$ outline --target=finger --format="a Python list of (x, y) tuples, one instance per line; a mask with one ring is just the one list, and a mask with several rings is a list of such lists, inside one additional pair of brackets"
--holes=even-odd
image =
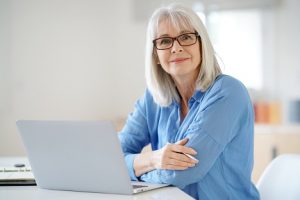
[(188, 141), (188, 138), (185, 138), (181, 140), (176, 142), (175, 144), (181, 145), (185, 145)]
[(196, 164), (192, 163), (181, 161), (174, 159), (170, 159), (168, 163), (169, 164), (181, 167), (194, 167), (195, 165)]
[(189, 168), (187, 167), (178, 166), (169, 164), (167, 165), (166, 165), (165, 169), (170, 170), (185, 170)]
[(197, 161), (181, 153), (173, 152), (169, 157), (173, 159), (175, 159), (181, 161), (190, 163), (194, 164), (198, 163)]
[(189, 158), (183, 154), (181, 153), (173, 152), (170, 154), (170, 158), (186, 162), (189, 162)]
[(183, 146), (176, 144), (172, 144), (174, 145), (170, 146), (171, 150), (176, 152), (189, 154), (194, 155), (198, 154), (197, 153), (195, 150), (189, 147)]

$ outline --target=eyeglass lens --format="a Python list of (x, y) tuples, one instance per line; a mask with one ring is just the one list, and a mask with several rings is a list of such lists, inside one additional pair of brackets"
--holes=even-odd
[(197, 37), (195, 33), (186, 33), (188, 34), (183, 34), (176, 37), (177, 38), (167, 37), (159, 38), (155, 40), (155, 45), (157, 49), (161, 49), (161, 50), (170, 48), (172, 47), (175, 40), (177, 40), (180, 45), (183, 46), (187, 46), (192, 45), (196, 43)]

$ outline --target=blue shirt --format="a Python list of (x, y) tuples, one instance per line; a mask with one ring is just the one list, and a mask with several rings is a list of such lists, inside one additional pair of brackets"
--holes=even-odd
[[(253, 108), (247, 90), (241, 82), (227, 75), (219, 75), (211, 87), (204, 92), (196, 90), (194, 94), (190, 99), (188, 103), (189, 111), (183, 121), (181, 121), (180, 103), (174, 100), (170, 106), (166, 107), (162, 107), (155, 103), (152, 96), (148, 90), (147, 90), (142, 98), (137, 101), (134, 112), (128, 116), (127, 122), (119, 136), (130, 176), (132, 180), (140, 180), (155, 183), (166, 183), (176, 186), (188, 194), (197, 199), (206, 200), (216, 200), (223, 199), (238, 200), (259, 199), (259, 193), (251, 181), (251, 175), (253, 164), (253, 141), (254, 123)], [(196, 158), (200, 161), (196, 166), (185, 170), (155, 170), (145, 173), (140, 177), (136, 177), (134, 172), (133, 163), (136, 154), (139, 154), (144, 146), (150, 143), (153, 151), (159, 149), (169, 143), (174, 143), (188, 136), (189, 140), (186, 145), (197, 151)]]

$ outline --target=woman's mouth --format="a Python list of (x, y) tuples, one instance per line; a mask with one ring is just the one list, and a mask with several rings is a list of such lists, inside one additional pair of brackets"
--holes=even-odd
[(181, 63), (189, 59), (190, 58), (177, 58), (170, 61), (172, 63), (177, 63), (175, 64), (180, 63)]

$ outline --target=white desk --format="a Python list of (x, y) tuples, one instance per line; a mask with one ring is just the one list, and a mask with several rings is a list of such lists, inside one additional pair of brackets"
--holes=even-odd
[[(193, 198), (183, 192), (179, 189), (175, 187), (170, 187), (162, 188), (138, 194), (132, 195), (118, 195), (97, 193), (77, 192), (64, 191), (60, 191), (41, 189), (37, 187), (33, 186), (0, 186), (0, 200), (53, 200), (53, 199), (58, 200), (108, 200), (106, 199), (113, 200), (148, 200), (148, 199), (155, 200), (192, 200)], [(28, 161), (24, 158), (10, 158), (0, 157), (0, 166), (12, 166), (16, 163), (23, 163), (28, 164)]]

